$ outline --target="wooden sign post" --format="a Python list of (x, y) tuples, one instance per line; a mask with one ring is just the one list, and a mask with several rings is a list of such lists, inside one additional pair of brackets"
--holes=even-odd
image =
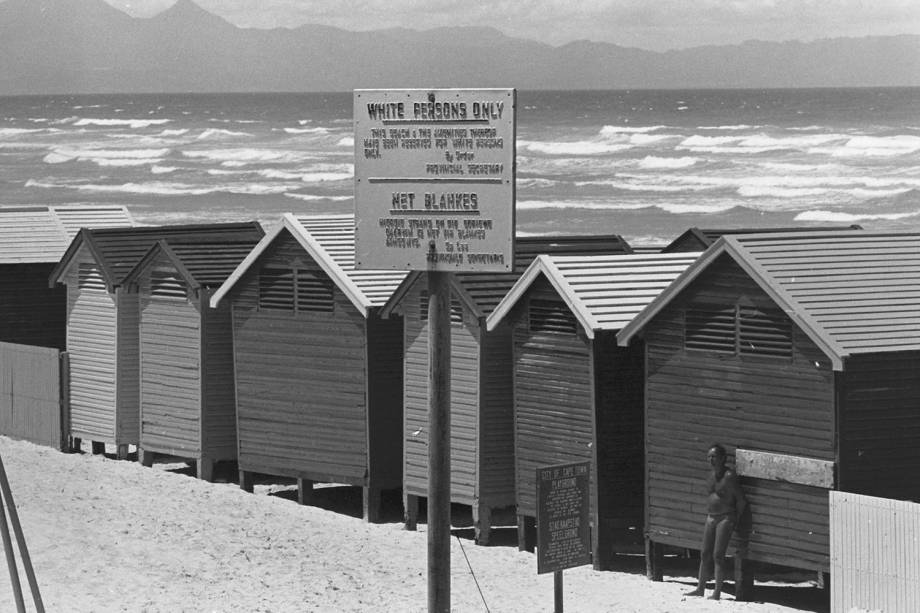
[(538, 468), (536, 473), (537, 495), (537, 550), (538, 574), (554, 572), (554, 613), (563, 613), (563, 569), (591, 563), (590, 507), (589, 502), (590, 462), (555, 465)]
[(392, 269), (427, 271), (428, 293), (429, 384), (428, 439), (428, 613), (450, 613), (450, 524), (451, 483), (450, 460), (450, 272), (507, 272), (513, 269), (514, 252), (515, 134), (516, 94), (514, 89), (444, 90), (358, 90), (354, 91), (355, 161), (355, 267), (359, 269)]

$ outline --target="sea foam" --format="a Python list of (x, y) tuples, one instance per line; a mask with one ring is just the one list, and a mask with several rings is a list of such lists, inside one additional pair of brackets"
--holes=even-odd
[(73, 125), (80, 127), (85, 126), (124, 127), (129, 127), (133, 129), (144, 128), (154, 125), (162, 125), (170, 122), (170, 119), (107, 119), (85, 118), (81, 118), (75, 121)]

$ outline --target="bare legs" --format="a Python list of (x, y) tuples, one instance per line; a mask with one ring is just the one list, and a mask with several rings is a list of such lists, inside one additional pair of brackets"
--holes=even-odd
[(700, 562), (697, 587), (686, 595), (695, 596), (704, 596), (705, 587), (710, 575), (710, 567), (714, 570), (715, 589), (710, 599), (716, 600), (720, 598), (725, 576), (725, 555), (734, 527), (734, 522), (730, 515), (707, 516), (704, 528), (700, 556)]

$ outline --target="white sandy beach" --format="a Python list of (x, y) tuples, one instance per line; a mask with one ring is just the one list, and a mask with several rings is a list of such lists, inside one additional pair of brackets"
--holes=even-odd
[[(235, 483), (206, 483), (191, 477), (183, 464), (157, 464), (152, 468), (91, 454), (66, 454), (0, 436), (0, 447), (47, 611), (228, 612), (363, 611), (422, 612), (427, 610), (425, 525), (416, 532), (404, 531), (395, 505), (382, 525), (365, 524), (360, 518), (360, 498), (354, 488), (338, 487), (317, 490), (318, 507), (297, 505), (295, 488), (282, 484), (259, 484), (254, 495), (241, 491)], [(565, 611), (576, 613), (609, 612), (760, 612), (827, 611), (826, 595), (806, 583), (758, 582), (756, 597), (762, 602), (734, 602), (730, 593), (719, 603), (681, 595), (693, 586), (692, 562), (673, 560), (663, 583), (646, 581), (641, 556), (624, 559), (624, 572), (597, 572), (586, 566), (565, 571)], [(452, 539), (452, 606), (459, 612), (528, 613), (553, 610), (553, 575), (537, 575), (535, 555), (517, 550), (510, 527), (496, 536), (501, 544), (485, 547), (473, 545), (470, 530), (460, 530), (461, 539)], [(0, 611), (15, 611), (8, 574), (0, 571)], [(467, 555), (486, 601), (484, 605), (463, 554)], [(28, 587), (22, 574), (29, 611)]]

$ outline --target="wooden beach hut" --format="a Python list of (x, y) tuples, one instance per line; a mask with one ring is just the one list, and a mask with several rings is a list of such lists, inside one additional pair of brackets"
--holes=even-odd
[(784, 228), (760, 228), (704, 229), (693, 227), (688, 229), (661, 250), (663, 253), (686, 252), (700, 252), (706, 250), (722, 236), (727, 235), (802, 232), (841, 230), (862, 230), (860, 225), (854, 224), (849, 226), (833, 227), (805, 227), (807, 226)]
[(4, 296), (0, 303), (0, 341), (56, 348), (62, 350), (66, 349), (66, 291), (64, 287), (48, 287), (48, 277), (62, 256), (73, 237), (81, 227), (96, 227), (128, 226), (134, 223), (126, 208), (119, 205), (96, 205), (92, 206), (0, 206), (0, 292)]
[(196, 241), (211, 235), (237, 234), (261, 236), (261, 227), (255, 222), (245, 223), (82, 229), (77, 233), (49, 277), (51, 286), (61, 282), (67, 287), (67, 346), (70, 359), (70, 438), (92, 440), (94, 451), (102, 451), (107, 443), (116, 445), (118, 458), (126, 458), (129, 445), (137, 445), (139, 438), (139, 394), (138, 295), (124, 286), (124, 279), (157, 241), (164, 238), (183, 237)]
[[(920, 235), (841, 231), (723, 236), (617, 336), (622, 347), (644, 338), (646, 357), (646, 529), (651, 577), (660, 578), (659, 545), (698, 548), (705, 507), (705, 453), (712, 441), (727, 447), (751, 506), (751, 525), (742, 542), (745, 559), (825, 572), (829, 569), (828, 490), (835, 490), (898, 499), (920, 499), (920, 444)], [(741, 573), (742, 591), (749, 585), (750, 573)]]
[[(586, 236), (519, 237), (516, 242), (515, 271), (510, 273), (462, 273), (451, 275), (451, 502), (471, 506), (476, 543), (488, 543), (493, 510), (514, 506), (514, 462), (512, 402), (511, 333), (510, 326), (500, 325), (490, 331), (486, 329), (486, 318), (537, 255), (543, 253), (629, 253), (630, 246), (619, 235)], [(399, 313), (405, 317), (403, 493), (407, 527), (414, 528), (417, 520), (419, 497), (427, 497), (428, 481), (427, 429), (428, 415), (428, 361), (427, 282), (425, 273), (411, 272), (383, 308), (384, 314)]]
[(236, 459), (237, 450), (231, 317), (229, 303), (211, 309), (210, 298), (258, 242), (263, 234), (254, 227), (248, 231), (160, 239), (125, 278), (124, 284), (137, 293), (139, 301), (140, 397), (140, 416), (138, 458), (146, 466), (152, 465), (155, 453), (195, 460), (199, 478), (211, 481), (215, 462)]
[(210, 301), (213, 306), (232, 306), (238, 437), (238, 457), (241, 487), (251, 492), (254, 473), (296, 477), (301, 502), (308, 502), (315, 481), (362, 486), (364, 519), (372, 522), (379, 519), (381, 491), (400, 487), (402, 392), (402, 323), (400, 319), (383, 320), (379, 310), (405, 276), (404, 272), (354, 270), (354, 216), (297, 217), (289, 214), (256, 246)]
[(533, 548), (532, 526), (536, 516), (536, 471), (553, 464), (587, 461), (591, 463), (591, 503), (593, 563), (597, 569), (609, 569), (614, 551), (641, 542), (644, 495), (643, 452), (643, 401), (644, 357), (640, 346), (618, 348), (614, 335), (694, 261), (697, 253), (596, 256), (539, 255), (488, 318), (488, 330), (509, 324), (513, 338), (514, 472), (520, 548)]

